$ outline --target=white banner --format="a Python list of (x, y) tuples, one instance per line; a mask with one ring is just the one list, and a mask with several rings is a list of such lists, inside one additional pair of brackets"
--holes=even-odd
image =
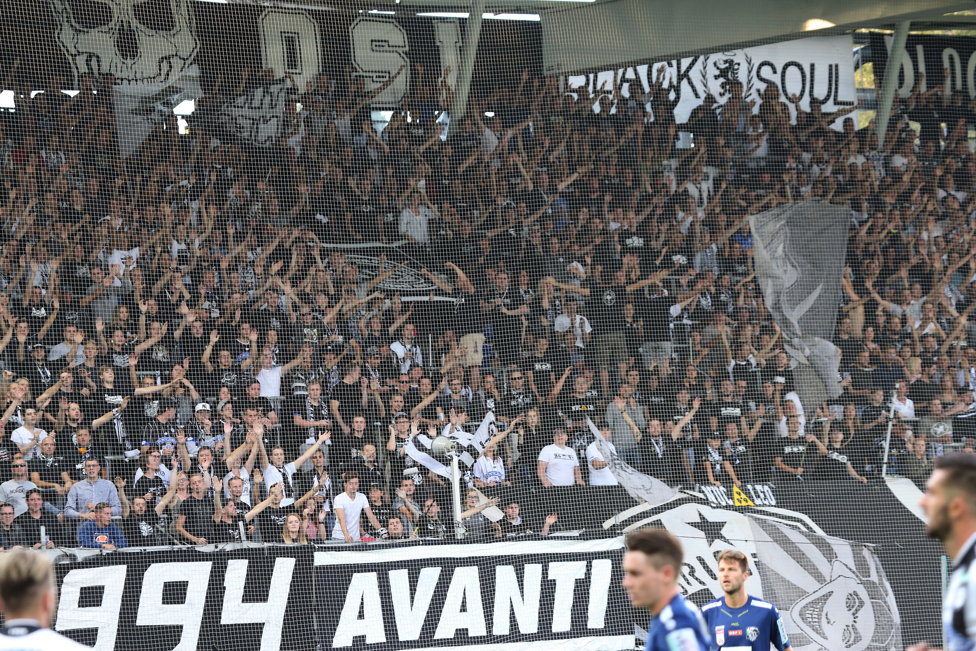
[[(654, 84), (659, 73), (664, 75), (663, 87), (668, 90), (670, 98), (678, 100), (675, 110), (675, 119), (678, 124), (686, 122), (692, 110), (700, 105), (706, 94), (711, 93), (721, 105), (728, 99), (728, 83), (735, 80), (742, 82), (744, 100), (755, 100), (757, 112), (762, 92), (770, 82), (778, 86), (785, 97), (798, 96), (803, 109), (809, 112), (811, 99), (821, 102), (825, 113), (851, 108), (857, 101), (852, 58), (852, 37), (848, 35), (829, 37), (817, 37), (711, 54), (596, 73), (567, 77), (567, 90), (584, 89), (583, 96), (604, 93), (611, 96), (615, 78), (622, 81), (621, 90), (626, 102), (618, 102), (616, 110), (621, 111), (629, 101), (638, 102)], [(832, 128), (841, 129), (841, 120), (835, 120)], [(795, 108), (790, 104), (791, 119), (795, 121)]]

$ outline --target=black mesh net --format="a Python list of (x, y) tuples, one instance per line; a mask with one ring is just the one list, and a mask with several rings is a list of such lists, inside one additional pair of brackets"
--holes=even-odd
[(98, 649), (270, 649), (359, 648), (628, 649), (642, 646), (648, 623), (621, 588), (624, 534), (647, 527), (670, 530), (685, 547), (680, 591), (700, 607), (722, 595), (715, 557), (728, 547), (746, 552), (753, 573), (746, 590), (778, 607), (793, 649), (894, 650), (923, 639), (941, 642), (942, 548), (925, 537), (917, 499), (937, 455), (971, 450), (976, 433), (974, 352), (967, 345), (975, 263), (972, 225), (976, 171), (969, 130), (976, 46), (970, 37), (910, 36), (884, 141), (875, 128), (891, 34), (837, 34), (716, 52), (704, 41), (687, 46), (698, 55), (605, 70), (586, 66), (553, 76), (553, 40), (568, 26), (614, 43), (615, 36), (540, 7), (482, 16), (388, 5), (339, 7), (162, 0), (5, 0), (0, 53), (0, 348), (3, 439), (0, 448), (0, 535), (4, 546), (49, 547), (59, 566), (58, 630)]

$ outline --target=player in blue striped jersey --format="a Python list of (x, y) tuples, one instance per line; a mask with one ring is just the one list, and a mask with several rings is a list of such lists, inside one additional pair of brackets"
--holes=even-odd
[[(927, 517), (926, 535), (942, 541), (947, 554), (953, 559), (952, 572), (943, 602), (942, 623), (946, 651), (973, 651), (976, 647), (976, 456), (964, 452), (938, 457), (920, 503)], [(910, 648), (909, 651), (936, 651), (923, 642)]]
[(771, 647), (781, 651), (792, 651), (780, 614), (772, 604), (748, 595), (744, 589), (744, 582), (750, 575), (747, 556), (740, 551), (728, 549), (720, 553), (718, 561), (718, 577), (725, 595), (705, 605), (701, 611), (707, 623), (709, 632), (712, 636), (712, 651), (770, 651)]
[(628, 533), (623, 561), (624, 576), (622, 584), (627, 591), (634, 607), (648, 610), (652, 617), (648, 627), (648, 634), (645, 651), (705, 651), (709, 649), (710, 640), (704, 621), (695, 605), (688, 601), (680, 594), (677, 584), (682, 565), (683, 551), (680, 542), (666, 531), (654, 529)]

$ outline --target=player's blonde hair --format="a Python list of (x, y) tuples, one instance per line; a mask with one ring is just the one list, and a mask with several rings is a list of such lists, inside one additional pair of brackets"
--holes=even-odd
[(50, 561), (45, 555), (23, 549), (15, 549), (0, 554), (0, 599), (5, 617), (9, 619), (14, 616), (31, 610), (46, 592), (54, 589), (53, 573)]

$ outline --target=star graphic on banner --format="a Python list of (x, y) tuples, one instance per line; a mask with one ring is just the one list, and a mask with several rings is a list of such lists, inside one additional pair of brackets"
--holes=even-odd
[(726, 520), (718, 521), (709, 520), (699, 511), (699, 519), (697, 523), (693, 522), (687, 522), (688, 526), (692, 527), (701, 531), (704, 535), (707, 546), (710, 548), (716, 540), (722, 541), (731, 547), (735, 546), (724, 536), (722, 532), (727, 522)]

